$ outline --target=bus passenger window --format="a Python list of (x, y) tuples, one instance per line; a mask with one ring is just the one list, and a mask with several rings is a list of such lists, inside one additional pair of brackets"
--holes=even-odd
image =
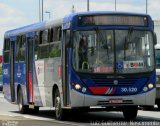
[(48, 49), (49, 47), (48, 43), (47, 45), (40, 45), (39, 48), (40, 53), (39, 58), (40, 59), (48, 58), (49, 57), (48, 53), (49, 53)]
[(53, 42), (53, 28), (51, 28), (50, 33), (50, 43)]
[(54, 43), (50, 44), (49, 48), (50, 56), (51, 58), (56, 57), (60, 57), (61, 55), (61, 48), (60, 43), (54, 44), (52, 44)]
[(20, 46), (19, 55), (19, 59), (20, 61), (24, 61), (25, 59), (25, 50), (26, 36), (24, 34), (21, 38)]
[(56, 28), (52, 28), (50, 34), (51, 32), (51, 42), (54, 42), (62, 40), (61, 39), (61, 27), (54, 27)]
[(9, 59), (10, 45), (10, 39), (5, 39), (4, 52), (4, 63), (9, 63)]
[(10, 50), (10, 39), (5, 39), (5, 43), (4, 48), (5, 52), (7, 50)]
[(42, 44), (48, 43), (48, 30), (44, 30), (42, 34)]
[(61, 27), (59, 27), (58, 32), (58, 40), (61, 41)]
[(38, 55), (39, 53), (39, 57), (37, 58), (42, 59), (50, 57), (49, 56), (49, 44), (48, 37), (49, 39), (48, 34), (48, 30), (43, 30), (45, 31), (41, 31), (40, 34), (40, 40), (39, 51)]
[(20, 61), (19, 60), (20, 54), (20, 48), (21, 36), (17, 36), (16, 45), (16, 62)]

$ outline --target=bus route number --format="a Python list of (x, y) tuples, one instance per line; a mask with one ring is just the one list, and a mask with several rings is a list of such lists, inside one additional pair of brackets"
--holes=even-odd
[(121, 88), (121, 92), (126, 92), (124, 93), (128, 92), (133, 93), (137, 92), (137, 88), (133, 87), (129, 88)]

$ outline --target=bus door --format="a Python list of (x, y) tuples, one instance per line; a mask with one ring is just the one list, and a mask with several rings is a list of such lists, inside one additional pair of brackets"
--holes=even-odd
[(27, 35), (26, 50), (26, 83), (27, 99), (29, 104), (33, 104), (34, 102), (34, 96), (33, 81), (33, 56), (34, 58), (33, 54), (34, 56), (33, 52), (34, 46), (33, 48), (34, 42), (34, 33), (28, 33)]
[(69, 64), (68, 66), (69, 60), (69, 50), (70, 34), (70, 30), (64, 30), (63, 33), (63, 38), (62, 51), (63, 49), (62, 54), (62, 69), (63, 67), (62, 74), (62, 80), (63, 96), (63, 100), (64, 106), (68, 106), (70, 104), (69, 100), (70, 102), (69, 89), (69, 67), (68, 69)]
[(15, 57), (15, 49), (16, 37), (10, 37), (10, 90), (11, 98), (11, 102), (15, 102), (15, 79), (14, 76), (15, 78), (14, 73)]

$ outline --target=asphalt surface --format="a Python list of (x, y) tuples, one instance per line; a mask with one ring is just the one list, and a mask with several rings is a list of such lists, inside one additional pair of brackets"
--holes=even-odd
[(78, 113), (73, 113), (69, 115), (68, 116), (66, 121), (59, 121), (55, 120), (54, 112), (53, 108), (44, 107), (40, 108), (40, 110), (39, 114), (35, 115), (31, 114), (19, 114), (17, 105), (12, 104), (7, 101), (3, 98), (3, 94), (0, 93), (0, 121), (1, 119), (0, 126), (7, 126), (55, 126), (100, 126), (106, 126), (111, 125), (116, 126), (127, 126), (125, 125), (138, 126), (140, 125), (145, 126), (160, 126), (160, 111), (156, 106), (154, 109), (145, 111), (141, 110), (139, 110), (137, 118), (133, 122), (127, 121), (124, 118), (122, 113), (120, 112), (104, 112), (106, 111), (98, 112)]

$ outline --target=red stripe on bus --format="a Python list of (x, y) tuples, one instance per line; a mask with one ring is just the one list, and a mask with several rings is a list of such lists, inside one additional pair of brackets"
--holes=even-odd
[(106, 91), (110, 88), (108, 87), (89, 87), (89, 88), (93, 94), (101, 95), (106, 93)]
[(111, 94), (115, 94), (116, 90), (116, 87), (115, 89), (114, 87), (111, 93)]
[(58, 77), (60, 78), (62, 74), (61, 64), (60, 66), (59, 64), (58, 69)]
[[(32, 83), (31, 72), (29, 72), (28, 75), (28, 79), (29, 89), (30, 97), (29, 102), (33, 102), (33, 91)], [(30, 101), (31, 99), (32, 101)]]

